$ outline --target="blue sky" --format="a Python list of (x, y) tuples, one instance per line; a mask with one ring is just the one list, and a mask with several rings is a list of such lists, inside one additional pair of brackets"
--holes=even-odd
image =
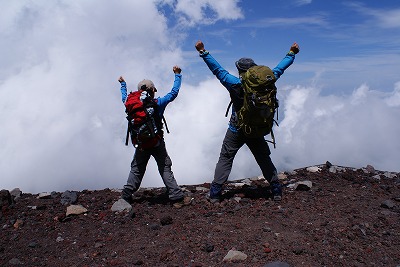
[(379, 90), (388, 91), (397, 80), (399, 65), (399, 39), (395, 37), (400, 34), (400, 4), (393, 1), (283, 1), (279, 3), (268, 1), (242, 1), (237, 4), (241, 11), (241, 15), (231, 19), (221, 20), (214, 24), (191, 29), (188, 35), (189, 43), (184, 42), (184, 49), (191, 49), (193, 40), (200, 37), (207, 43), (209, 48), (221, 53), (220, 62), (227, 66), (231, 66), (235, 60), (242, 55), (252, 57), (257, 61), (273, 65), (277, 63), (288, 45), (295, 41), (300, 44), (302, 65), (294, 67), (295, 74), (288, 75), (285, 81), (306, 84), (313, 80), (320, 86), (323, 94), (336, 93), (348, 93), (352, 91), (362, 83), (367, 83)]
[[(228, 120), (224, 115), (229, 99), (227, 92), (213, 76), (195, 50), (194, 45), (197, 40), (202, 39), (208, 51), (231, 73), (236, 74), (234, 63), (239, 57), (251, 57), (258, 63), (274, 67), (283, 57), (293, 42), (298, 42), (301, 50), (294, 63), (277, 83), (280, 102), (279, 117), (280, 126), (275, 131), (278, 147), (272, 150), (272, 158), (280, 172), (327, 162), (360, 168), (370, 164), (379, 170), (399, 171), (400, 149), (399, 135), (400, 93), (400, 4), (395, 1), (326, 1), (304, 0), (272, 1), (198, 0), (112, 1), (10, 1), (0, 0), (0, 48), (3, 52), (0, 67), (0, 188), (11, 189), (17, 187), (29, 192), (121, 188), (126, 181), (134, 149), (124, 146), (126, 122), (117, 79), (122, 74), (132, 91), (144, 77), (153, 80), (162, 96), (170, 90), (173, 80), (172, 67), (177, 64), (183, 68), (183, 84), (178, 98), (168, 107), (165, 114), (171, 133), (165, 137), (178, 184), (193, 184), (211, 181)], [(230, 178), (235, 179), (260, 175), (260, 170), (247, 148), (243, 147), (238, 153)], [(163, 186), (155, 165), (151, 160), (142, 186)]]

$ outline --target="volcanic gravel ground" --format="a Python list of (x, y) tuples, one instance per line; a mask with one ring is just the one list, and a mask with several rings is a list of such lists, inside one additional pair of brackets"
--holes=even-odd
[[(359, 169), (322, 165), (312, 168), (303, 168), (279, 176), (285, 185), (283, 200), (275, 203), (270, 199), (269, 186), (263, 179), (251, 179), (232, 181), (225, 186), (224, 200), (217, 204), (210, 204), (206, 198), (210, 184), (181, 186), (192, 200), (189, 205), (177, 208), (170, 203), (163, 188), (141, 189), (136, 195), (132, 212), (113, 212), (110, 207), (119, 199), (120, 191), (109, 189), (77, 192), (78, 198), (74, 204), (83, 206), (88, 211), (81, 214), (65, 216), (68, 204), (61, 204), (61, 193), (54, 193), (49, 198), (37, 199), (38, 195), (24, 193), (11, 204), (2, 203), (0, 239), (0, 266), (209, 266), (253, 266), (262, 267), (269, 263), (279, 261), (295, 266), (400, 266), (400, 177), (398, 173), (376, 171), (372, 167)], [(230, 250), (240, 251), (248, 256), (244, 260), (223, 261)], [(296, 183), (310, 180), (312, 187)]]

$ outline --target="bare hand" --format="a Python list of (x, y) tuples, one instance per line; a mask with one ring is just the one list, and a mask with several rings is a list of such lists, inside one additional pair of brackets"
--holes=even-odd
[(118, 80), (120, 83), (123, 82), (125, 82), (124, 78), (121, 76), (120, 76)]
[(291, 47), (290, 50), (291, 51), (295, 54), (299, 53), (300, 49), (299, 50), (299, 45), (295, 42), (294, 42)]
[(181, 72), (181, 68), (178, 66), (174, 66), (173, 68), (173, 72), (176, 74), (180, 74)]
[(205, 50), (203, 42), (200, 40), (196, 42), (195, 47), (197, 50), (197, 51), (201, 51)]

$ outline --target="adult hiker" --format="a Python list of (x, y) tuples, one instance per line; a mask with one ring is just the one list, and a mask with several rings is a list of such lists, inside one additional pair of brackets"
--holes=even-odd
[(131, 135), (131, 139), (133, 144), (136, 149), (131, 164), (131, 169), (126, 184), (123, 188), (121, 198), (131, 204), (133, 201), (132, 194), (138, 190), (142, 181), (150, 157), (153, 156), (158, 166), (158, 170), (167, 189), (169, 198), (174, 204), (183, 201), (184, 195), (177, 183), (171, 168), (172, 162), (168, 154), (163, 136), (163, 125), (162, 120), (166, 106), (176, 98), (180, 90), (182, 76), (180, 67), (174, 65), (173, 70), (175, 77), (173, 86), (170, 92), (163, 97), (154, 98), (157, 90), (152, 81), (145, 79), (138, 83), (138, 91), (127, 94), (127, 87), (124, 79), (121, 75), (118, 80), (121, 86), (122, 101), (125, 105), (128, 121), (127, 146), (128, 140), (128, 136)]
[[(239, 77), (234, 76), (224, 69), (211, 55), (205, 48), (203, 43), (200, 39), (195, 45), (196, 50), (209, 68), (221, 83), (229, 92), (232, 104), (232, 112), (229, 123), (229, 126), (223, 141), (218, 162), (215, 169), (214, 178), (211, 184), (209, 198), (210, 202), (219, 202), (222, 197), (222, 190), (223, 184), (227, 181), (232, 168), (234, 158), (240, 148), (245, 144), (248, 146), (260, 168), (264, 177), (270, 184), (271, 192), (274, 200), (279, 201), (282, 197), (282, 188), (277, 175), (277, 171), (270, 157), (271, 152), (268, 145), (263, 136), (259, 137), (250, 137), (245, 134), (245, 130), (238, 125), (238, 118), (237, 114), (244, 105), (244, 84), (242, 84), (243, 77), (250, 68), (258, 65), (250, 58), (240, 58), (235, 64), (238, 71)], [(275, 82), (294, 61), (296, 55), (299, 51), (299, 47), (297, 43), (293, 43), (290, 50), (279, 64), (271, 71), (274, 73), (267, 77)]]

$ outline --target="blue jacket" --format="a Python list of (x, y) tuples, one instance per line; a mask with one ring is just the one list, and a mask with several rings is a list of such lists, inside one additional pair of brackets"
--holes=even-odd
[[(208, 51), (207, 51), (200, 55), (204, 61), (212, 72), (226, 89), (227, 89), (231, 96), (231, 99), (235, 92), (235, 88), (241, 88), (241, 82), (240, 78), (235, 76), (231, 74), (226, 70), (212, 57)], [(294, 62), (295, 56), (294, 52), (289, 52), (273, 70), (276, 79), (277, 81), (287, 68)], [(229, 129), (234, 132), (237, 132), (238, 130), (234, 122), (236, 114), (233, 106), (232, 109), (232, 114), (231, 119), (229, 125)]]
[[(170, 92), (168, 93), (163, 97), (158, 97), (157, 100), (158, 110), (160, 118), (163, 116), (166, 106), (175, 99), (178, 95), (181, 84), (182, 76), (181, 74), (175, 74), (175, 78), (173, 86)], [(127, 91), (126, 82), (121, 82), (121, 89), (122, 101), (124, 104), (127, 98)]]

